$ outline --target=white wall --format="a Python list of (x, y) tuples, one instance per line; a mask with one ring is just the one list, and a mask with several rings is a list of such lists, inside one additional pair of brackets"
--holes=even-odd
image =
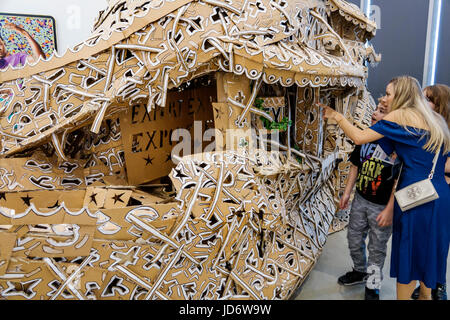
[(95, 18), (98, 16), (98, 12), (107, 7), (107, 0), (0, 0), (0, 13), (34, 14), (39, 15), (53, 16), (55, 18), (58, 53), (63, 54), (68, 47), (72, 47), (87, 38), (91, 33)]

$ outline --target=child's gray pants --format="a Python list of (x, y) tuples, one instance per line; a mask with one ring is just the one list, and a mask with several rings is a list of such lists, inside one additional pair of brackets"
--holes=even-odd
[[(354, 269), (361, 272), (365, 272), (369, 273), (368, 282), (368, 287), (373, 288), (379, 288), (382, 278), (382, 270), (384, 265), (386, 254), (387, 244), (392, 232), (392, 225), (387, 227), (379, 227), (376, 218), (386, 206), (373, 203), (365, 199), (356, 192), (355, 194), (349, 217), (348, 231), (347, 236), (350, 253), (354, 265)], [(366, 246), (365, 242), (367, 235), (369, 235), (368, 250), (368, 261), (366, 257)], [(373, 285), (369, 286), (370, 281)]]

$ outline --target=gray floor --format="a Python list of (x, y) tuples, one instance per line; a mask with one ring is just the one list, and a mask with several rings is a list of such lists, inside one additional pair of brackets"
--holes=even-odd
[[(294, 295), (293, 299), (298, 300), (364, 300), (364, 284), (346, 287), (337, 284), (337, 278), (352, 269), (352, 263), (349, 254), (346, 237), (347, 233), (345, 229), (329, 236), (322, 253), (313, 269), (303, 284)], [(390, 262), (390, 254), (391, 240), (389, 240), (386, 260), (383, 272), (384, 276), (380, 291), (380, 299), (385, 300), (395, 300), (396, 296), (396, 283), (395, 279), (389, 276)], [(447, 266), (447, 283), (450, 283), (450, 255)]]

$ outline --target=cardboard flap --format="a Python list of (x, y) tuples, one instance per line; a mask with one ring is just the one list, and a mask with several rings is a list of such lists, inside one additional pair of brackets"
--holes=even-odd
[(3, 276), (8, 268), (9, 260), (11, 256), (16, 240), (16, 235), (15, 233), (3, 232), (0, 231), (0, 276)]

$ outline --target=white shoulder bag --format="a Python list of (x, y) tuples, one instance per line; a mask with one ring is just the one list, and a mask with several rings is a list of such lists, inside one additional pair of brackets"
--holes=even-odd
[(431, 181), (433, 177), (437, 161), (441, 148), (439, 148), (433, 160), (433, 166), (428, 178), (418, 182), (414, 183), (403, 188), (395, 192), (394, 195), (396, 199), (399, 206), (403, 212), (407, 210), (411, 209), (415, 207), (429, 202), (439, 198), (439, 196), (436, 191)]

